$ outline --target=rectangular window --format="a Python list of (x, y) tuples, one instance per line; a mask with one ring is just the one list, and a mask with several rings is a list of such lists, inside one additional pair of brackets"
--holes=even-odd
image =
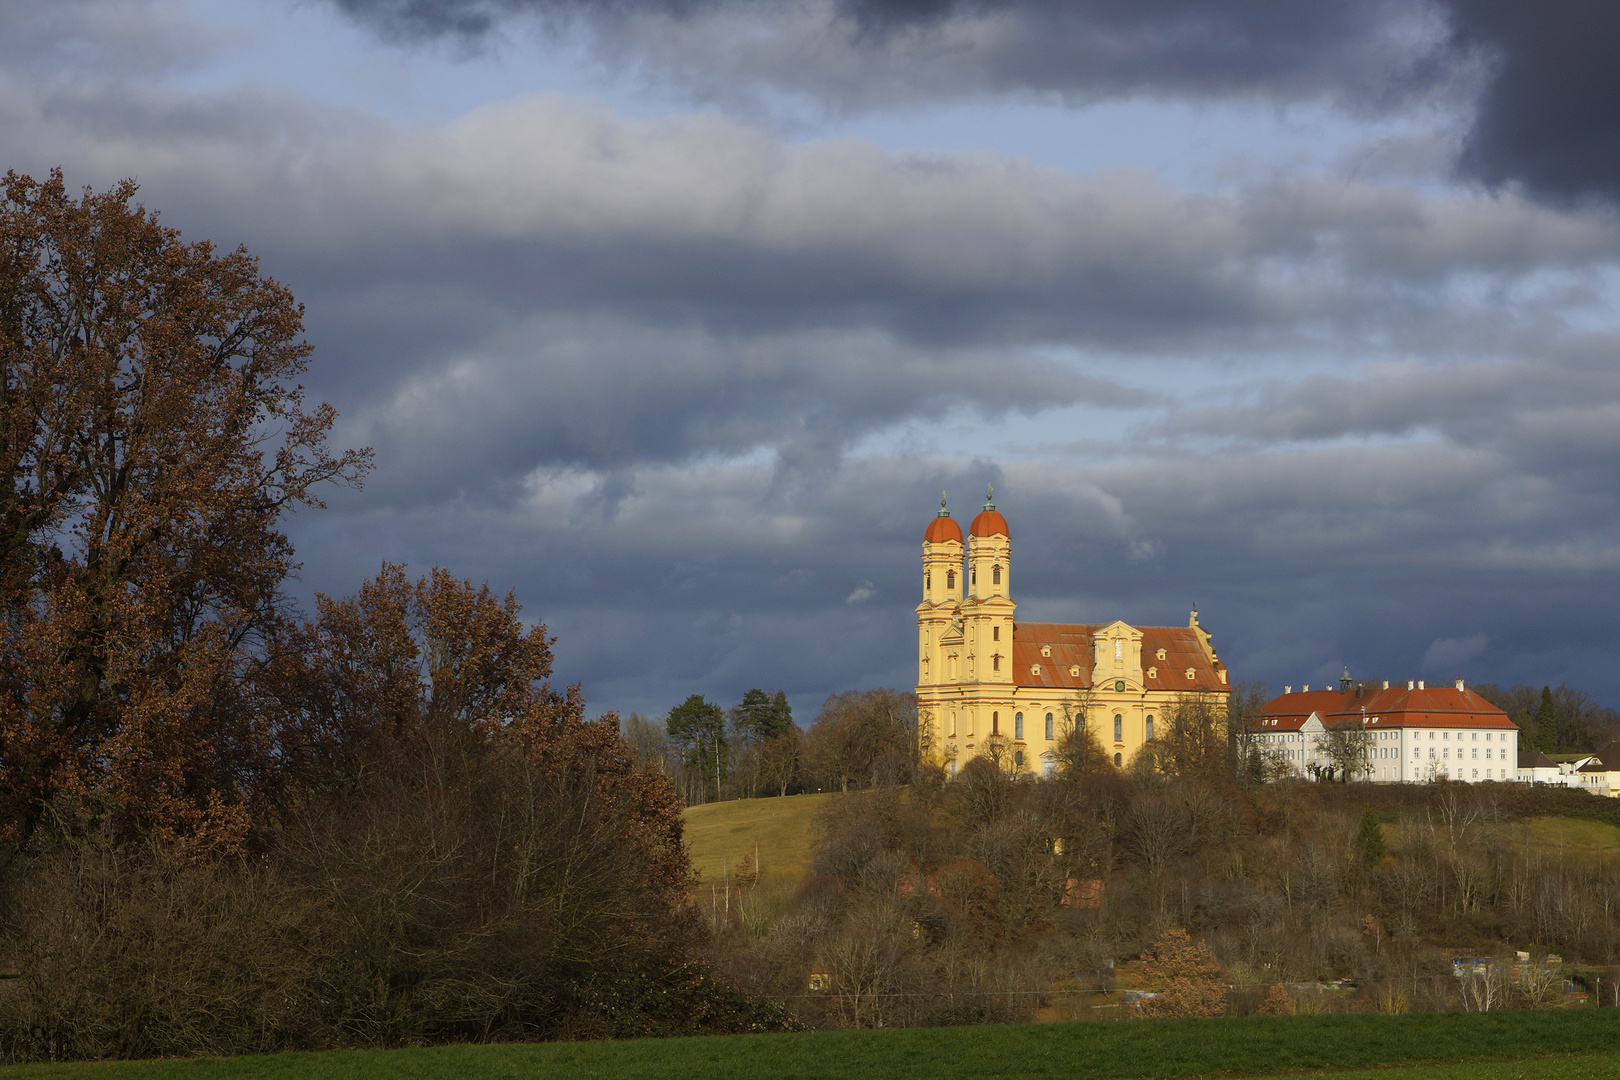
[(1015, 740), (1024, 740), (1024, 720), (1022, 712), (1015, 712)]
[(1045, 738), (1050, 741), (1054, 738), (1054, 717), (1053, 713), (1049, 712), (1045, 714)]
[(1116, 714), (1114, 721), (1114, 741), (1119, 742), (1123, 742), (1123, 724), (1122, 715)]
[(999, 640), (999, 626), (992, 626), (992, 640)]

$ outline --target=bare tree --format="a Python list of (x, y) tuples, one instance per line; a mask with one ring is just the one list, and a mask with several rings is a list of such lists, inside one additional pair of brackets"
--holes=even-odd
[(1324, 732), (1315, 738), (1316, 750), (1329, 761), (1327, 768), (1330, 774), (1337, 773), (1340, 780), (1346, 782), (1367, 771), (1373, 739), (1372, 733), (1366, 728), (1364, 717), (1348, 716), (1326, 722)]

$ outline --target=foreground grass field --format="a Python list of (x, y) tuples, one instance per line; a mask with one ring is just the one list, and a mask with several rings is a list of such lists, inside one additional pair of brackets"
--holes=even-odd
[(814, 848), (816, 814), (835, 794), (826, 793), (712, 803), (689, 808), (682, 813), (693, 866), (702, 876), (703, 886), (721, 882), (728, 868), (759, 850), (762, 886), (778, 886), (792, 889), (807, 872)]
[(524, 1077), (564, 1077), (585, 1080), (820, 1080), (952, 1080), (976, 1077), (1130, 1080), (1151, 1077), (1302, 1075), (1321, 1069), (1373, 1071), (1335, 1072), (1335, 1076), (1390, 1080), (1514, 1080), (1520, 1077), (1573, 1080), (1620, 1076), (1620, 1010), (1582, 1010), (1403, 1016), (1250, 1017), (1203, 1021), (1149, 1021), (810, 1033), (587, 1043), (528, 1044), (277, 1055), (247, 1058), (8, 1067), (0, 1070), (0, 1080), (28, 1077), (97, 1080), (366, 1080), (403, 1077), (490, 1080)]

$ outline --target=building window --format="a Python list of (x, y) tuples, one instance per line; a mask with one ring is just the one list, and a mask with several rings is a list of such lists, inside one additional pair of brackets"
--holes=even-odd
[(925, 573), (925, 590), (931, 590), (931, 573)]
[(1195, 679), (1195, 669), (1189, 667), (1185, 672), (1185, 676), (1190, 681)]
[(1041, 648), (1041, 653), (1042, 657), (1051, 657), (1051, 645), (1043, 645)]
[(1123, 719), (1121, 714), (1116, 714), (1114, 718), (1114, 741), (1119, 742), (1123, 742)]
[(954, 739), (957, 735), (957, 715), (953, 712), (949, 714), (949, 737)]
[(998, 585), (1001, 584), (1001, 567), (997, 565), (993, 567), (992, 578), (992, 584)]
[(1078, 664), (1070, 666), (1069, 673), (1071, 677), (1078, 677), (1080, 673), (1080, 668)]
[(1158, 676), (1156, 666), (1148, 668), (1148, 678), (1157, 680)]
[(1024, 736), (1024, 720), (1022, 712), (1020, 711), (1015, 713), (1014, 722), (1015, 729), (1014, 738), (1017, 740), (1023, 740)]
[(1163, 648), (1157, 649), (1156, 658), (1161, 661), (1167, 659), (1167, 651)]
[(1114, 756), (1114, 764), (1117, 768), (1122, 765), (1122, 754), (1117, 752)]
[(971, 584), (976, 586), (976, 566), (970, 568), (970, 584)]
[(948, 570), (946, 577), (946, 585), (947, 589), (955, 589), (955, 570)]
[(1032, 664), (1030, 669), (1032, 676), (1039, 677), (1042, 670), (1041, 665), (1037, 663), (1038, 664)]
[(1000, 666), (999, 662), (1001, 658), (999, 654), (994, 654), (992, 658), (992, 667), (993, 671), (999, 671)]
[(1045, 738), (1050, 741), (1054, 738), (1054, 714), (1048, 711), (1045, 715)]
[(1150, 713), (1145, 720), (1145, 738), (1149, 741), (1153, 740), (1154, 736), (1154, 718)]
[(999, 626), (992, 626), (992, 640), (999, 640)]
[(1021, 768), (1024, 764), (1024, 755), (1022, 751), (1015, 751), (1014, 758), (1015, 765)]
[(999, 735), (999, 711), (992, 711), (992, 735)]

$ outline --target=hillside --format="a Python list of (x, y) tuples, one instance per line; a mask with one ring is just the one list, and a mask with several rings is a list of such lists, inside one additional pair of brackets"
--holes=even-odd
[(682, 814), (693, 865), (705, 886), (720, 882), (743, 859), (758, 854), (761, 874), (759, 884), (776, 889), (793, 889), (808, 870), (816, 838), (815, 827), (816, 813), (836, 796), (835, 792), (711, 803), (689, 808)]

